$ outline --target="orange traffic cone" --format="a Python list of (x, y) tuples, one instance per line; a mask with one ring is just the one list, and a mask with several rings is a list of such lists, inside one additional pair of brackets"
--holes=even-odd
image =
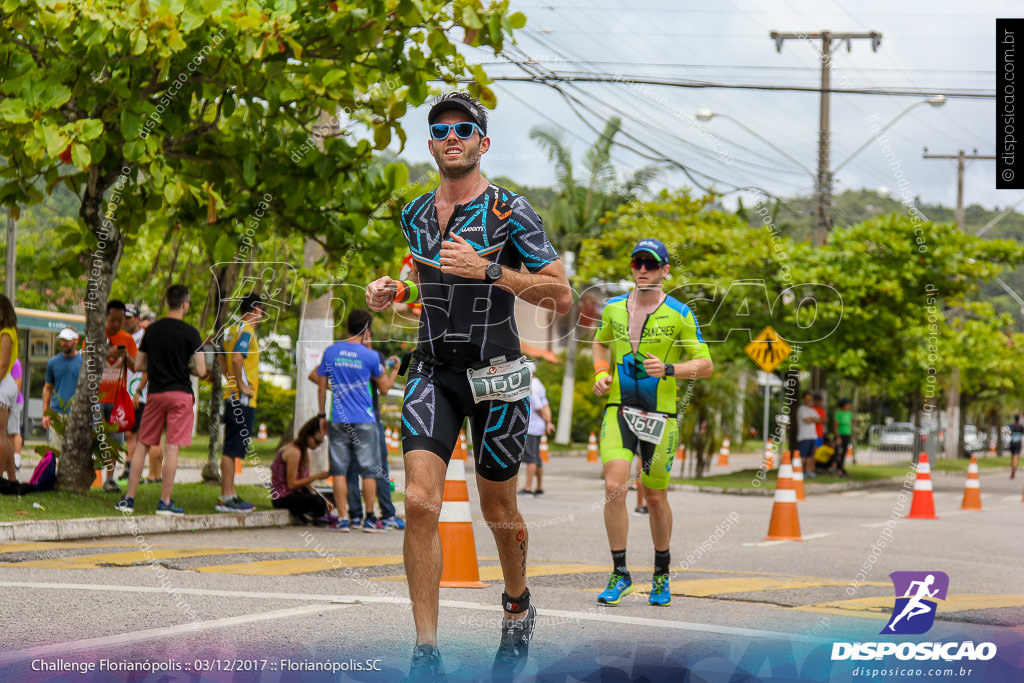
[(729, 438), (725, 438), (721, 447), (717, 464), (718, 466), (725, 467), (729, 465), (730, 446), (730, 442)]
[(769, 440), (765, 445), (764, 464), (766, 469), (771, 470), (775, 468), (774, 457), (774, 453), (772, 444)]
[(469, 450), (466, 435), (464, 430), (460, 430), (460, 434), (459, 439), (460, 446), (465, 457), (469, 458)]
[(400, 431), (397, 427), (396, 429), (392, 431), (392, 440), (391, 442), (392, 452), (400, 455), (402, 452), (401, 438)]
[(464, 460), (468, 457), (465, 448), (465, 439), (464, 432), (460, 430), (459, 438), (456, 443), (453, 457), (457, 457), (462, 460)]
[(442, 573), (440, 587), (473, 588), (483, 588), (489, 585), (480, 581), (465, 471), (465, 455), (461, 447), (461, 443), (457, 443), (447, 469), (439, 521), (439, 529), (442, 548)]
[(549, 451), (547, 437), (546, 435), (541, 435), (540, 442), (540, 455), (542, 463), (549, 463)]
[(968, 468), (968, 472), (962, 503), (961, 510), (982, 510), (980, 494), (980, 484), (977, 461), (977, 457), (972, 454)]
[(261, 422), (259, 426), (258, 433), (257, 437), (259, 442), (267, 442), (268, 438), (267, 428), (265, 422)]
[(765, 540), (795, 540), (802, 541), (797, 508), (797, 496), (793, 486), (793, 470), (788, 451), (783, 454), (782, 464), (779, 468), (773, 508), (768, 533)]
[(917, 476), (914, 486), (911, 510), (906, 518), (927, 519), (937, 519), (935, 512), (933, 493), (933, 487), (930, 475), (930, 467), (927, 454), (921, 453), (916, 468)]
[[(794, 488), (796, 492), (797, 501), (805, 501), (804, 476), (802, 462), (802, 458), (798, 455), (792, 462), (793, 478)], [(785, 451), (784, 454), (784, 455), (789, 451)]]
[(595, 463), (599, 462), (598, 450), (596, 436), (594, 432), (590, 432), (588, 441), (587, 458), (587, 463)]
[(95, 477), (93, 483), (91, 484), (91, 488), (101, 488), (103, 483), (103, 471), (98, 469), (95, 472)]
[(235, 475), (241, 475), (243, 470), (243, 458), (235, 458)]

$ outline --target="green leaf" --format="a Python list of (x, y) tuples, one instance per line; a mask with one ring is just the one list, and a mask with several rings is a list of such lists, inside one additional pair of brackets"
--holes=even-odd
[(76, 142), (72, 144), (71, 151), (72, 163), (78, 168), (84, 170), (90, 166), (92, 161), (90, 150), (86, 145)]
[(479, 30), (483, 28), (483, 24), (472, 6), (467, 6), (463, 8), (461, 19), (461, 24), (466, 28)]
[(515, 29), (520, 29), (524, 28), (527, 22), (527, 19), (526, 15), (520, 12), (516, 12), (508, 16), (508, 23)]
[(142, 118), (135, 112), (126, 108), (121, 110), (120, 117), (121, 135), (126, 139), (135, 139), (139, 137), (142, 124)]
[(46, 153), (52, 157), (56, 157), (66, 149), (69, 143), (69, 138), (62, 132), (58, 129), (50, 125), (44, 124), (42, 129), (46, 147)]
[(131, 32), (131, 54), (137, 56), (142, 54), (145, 52), (148, 45), (148, 39), (144, 31), (140, 29), (136, 29)]
[(230, 91), (225, 93), (222, 99), (222, 110), (224, 117), (230, 117), (234, 113), (236, 106), (234, 95)]
[(0, 103), (0, 118), (11, 123), (26, 123), (30, 120), (26, 112), (25, 101), (15, 98), (5, 98)]
[(177, 204), (180, 200), (182, 196), (182, 191), (178, 184), (173, 182), (169, 182), (164, 185), (163, 190), (163, 198), (170, 204)]
[(95, 119), (84, 119), (75, 122), (76, 137), (78, 141), (85, 142), (98, 138), (103, 133), (104, 129), (102, 121)]

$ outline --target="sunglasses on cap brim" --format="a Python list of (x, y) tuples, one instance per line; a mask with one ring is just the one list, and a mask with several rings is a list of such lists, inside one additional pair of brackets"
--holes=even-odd
[(470, 122), (461, 122), (453, 124), (437, 123), (429, 125), (430, 136), (433, 140), (440, 141), (447, 139), (453, 129), (457, 137), (461, 139), (471, 138), (474, 132), (479, 132), (481, 137), (485, 136), (484, 132), (476, 123)]

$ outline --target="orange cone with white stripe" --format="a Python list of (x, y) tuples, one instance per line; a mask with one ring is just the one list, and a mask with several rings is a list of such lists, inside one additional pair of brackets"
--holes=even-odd
[(447, 469), (439, 521), (439, 529), (442, 548), (442, 573), (440, 587), (471, 588), (482, 588), (488, 585), (480, 580), (465, 470), (465, 455), (462, 451), (461, 444), (457, 444)]
[[(805, 501), (804, 476), (802, 462), (802, 458), (798, 456), (792, 460), (793, 481), (798, 501)], [(784, 451), (784, 458), (790, 452)]]
[(547, 437), (546, 435), (541, 435), (540, 442), (540, 456), (542, 463), (549, 463), (549, 451)]
[(921, 453), (916, 468), (917, 475), (913, 490), (911, 510), (906, 518), (927, 519), (937, 519), (935, 512), (932, 481), (930, 475), (930, 464), (926, 453)]
[(793, 484), (793, 470), (788, 451), (783, 454), (782, 464), (779, 468), (773, 508), (768, 533), (765, 540), (791, 540), (802, 541), (797, 508), (797, 496)]
[(764, 464), (767, 470), (771, 470), (775, 468), (774, 457), (774, 453), (772, 443), (768, 441), (765, 446), (764, 460)]
[(468, 458), (467, 442), (464, 430), (460, 430), (458, 443), (457, 444), (457, 449), (463, 459)]
[(268, 440), (268, 436), (267, 427), (265, 422), (261, 422), (259, 426), (257, 438), (259, 442), (265, 442)]
[(730, 445), (730, 440), (726, 437), (723, 441), (720, 451), (717, 466), (726, 467), (729, 465)]
[(598, 450), (596, 436), (594, 432), (590, 432), (588, 441), (587, 458), (587, 463), (595, 463), (599, 462)]
[(972, 455), (969, 463), (967, 476), (962, 503), (961, 510), (974, 510), (978, 511), (982, 510), (980, 494), (980, 484), (977, 461), (977, 457)]

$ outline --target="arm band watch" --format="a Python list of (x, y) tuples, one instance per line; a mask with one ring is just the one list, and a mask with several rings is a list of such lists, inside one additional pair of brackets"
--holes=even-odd
[(418, 299), (418, 286), (411, 280), (397, 281), (397, 291), (394, 299), (395, 303), (412, 303)]
[(600, 381), (603, 377), (610, 376), (609, 370), (610, 368), (608, 361), (595, 361), (593, 366), (595, 373), (595, 382)]

